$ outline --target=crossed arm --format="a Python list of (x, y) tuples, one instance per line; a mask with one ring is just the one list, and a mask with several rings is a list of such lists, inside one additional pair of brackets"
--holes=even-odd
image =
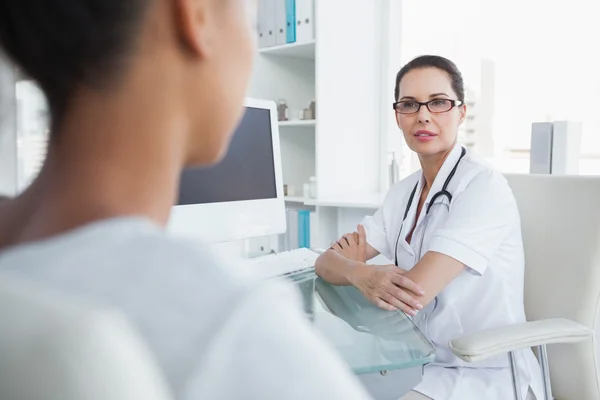
[(451, 257), (437, 252), (428, 252), (423, 257), (412, 269), (406, 271), (393, 265), (379, 266), (365, 264), (380, 253), (366, 242), (366, 235), (363, 227), (359, 224), (357, 232), (345, 235), (328, 250), (319, 257), (315, 266), (317, 275), (328, 282), (335, 285), (352, 285), (357, 287), (367, 298), (380, 307), (389, 310), (399, 309), (409, 314), (413, 315), (432, 301), (447, 285), (465, 269), (465, 265)]

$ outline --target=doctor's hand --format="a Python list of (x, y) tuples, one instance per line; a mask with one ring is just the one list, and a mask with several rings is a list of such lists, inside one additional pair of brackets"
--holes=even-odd
[(357, 232), (344, 234), (338, 241), (332, 244), (331, 249), (348, 259), (361, 262), (366, 262), (367, 256), (367, 250), (366, 235), (364, 227), (362, 225), (358, 225)]
[(388, 265), (382, 266), (362, 264), (356, 268), (350, 279), (351, 283), (370, 301), (379, 307), (386, 310), (400, 310), (411, 316), (415, 316), (418, 310), (424, 308), (418, 299), (425, 293), (419, 286), (409, 279), (404, 276), (402, 270), (394, 265)]

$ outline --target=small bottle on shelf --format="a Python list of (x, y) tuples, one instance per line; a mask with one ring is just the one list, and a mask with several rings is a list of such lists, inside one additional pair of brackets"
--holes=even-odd
[(315, 198), (317, 197), (317, 184), (316, 177), (311, 177), (309, 178), (310, 186), (309, 184), (310, 190), (310, 197), (314, 199)]
[(395, 152), (392, 152), (392, 158), (389, 167), (389, 185), (390, 187), (394, 185), (399, 179), (399, 166), (397, 162)]
[(288, 119), (288, 108), (286, 100), (282, 99), (279, 99), (277, 103), (277, 107), (278, 121), (287, 121)]

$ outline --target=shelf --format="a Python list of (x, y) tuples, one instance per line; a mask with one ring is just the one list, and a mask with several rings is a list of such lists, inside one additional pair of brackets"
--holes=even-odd
[(279, 126), (282, 127), (312, 127), (316, 126), (316, 120), (291, 120), (289, 121), (279, 121)]
[(305, 205), (311, 205), (325, 207), (356, 208), (377, 209), (381, 207), (386, 193), (371, 193), (371, 194), (343, 196), (328, 198), (308, 199), (305, 203)]
[(259, 53), (265, 55), (297, 58), (313, 60), (315, 59), (315, 40), (310, 42), (302, 43), (295, 43), (277, 46), (267, 47), (259, 49)]
[(292, 196), (285, 196), (284, 198), (286, 202), (303, 203), (304, 203), (309, 200), (310, 200), (309, 198)]

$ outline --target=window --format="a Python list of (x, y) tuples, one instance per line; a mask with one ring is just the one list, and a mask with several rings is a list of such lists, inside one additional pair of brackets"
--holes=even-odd
[(582, 137), (580, 174), (600, 174), (600, 47), (600, 27), (596, 17), (600, 14), (600, 3), (596, 1), (578, 0), (567, 2), (550, 2), (542, 0), (458, 0), (450, 2), (445, 0), (403, 1), (401, 58), (403, 64), (421, 54), (439, 54), (456, 62), (464, 75), (470, 116), (461, 129), (460, 138), (466, 146), (474, 148), (504, 172), (528, 172), (532, 122), (568, 120), (582, 122)]

